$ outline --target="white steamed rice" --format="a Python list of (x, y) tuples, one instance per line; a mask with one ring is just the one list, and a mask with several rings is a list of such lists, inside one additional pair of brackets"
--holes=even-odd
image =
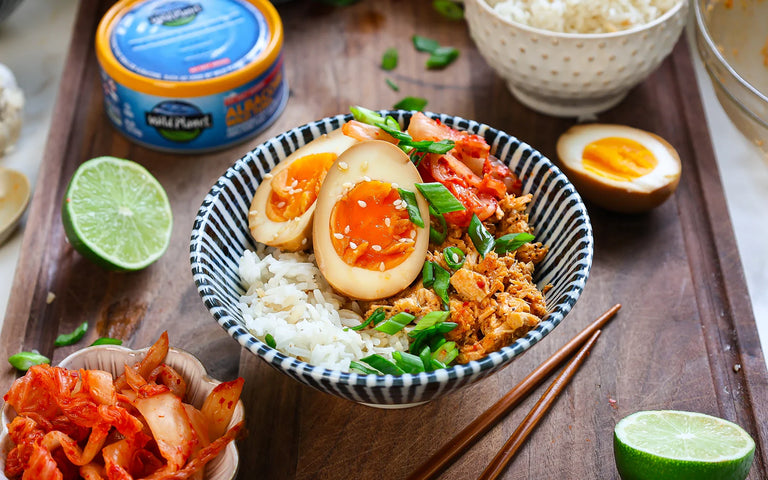
[(556, 32), (575, 33), (608, 33), (633, 27), (648, 23), (659, 17), (682, 0), (485, 0), (503, 18), (533, 27)]
[(248, 292), (241, 297), (239, 306), (243, 314), (246, 326), (256, 337), (263, 340), (267, 334), (271, 334), (279, 351), (314, 365), (336, 370), (349, 371), (350, 362), (377, 353), (391, 359), (395, 350), (406, 351), (409, 345), (406, 330), (392, 336), (372, 329), (358, 332), (344, 327), (359, 325), (362, 321), (359, 304), (336, 294), (320, 273), (312, 254), (283, 252), (277, 249), (260, 245), (256, 252), (245, 251), (239, 263), (239, 275)]

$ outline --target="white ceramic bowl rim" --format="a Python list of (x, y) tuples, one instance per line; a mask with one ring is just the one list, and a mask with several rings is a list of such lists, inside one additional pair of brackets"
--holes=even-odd
[[(702, 14), (700, 6), (702, 0), (695, 0), (696, 3), (694, 8), (697, 26), (707, 44), (709, 51), (717, 60), (720, 67), (728, 71), (741, 85), (763, 101), (764, 103), (768, 104), (768, 97), (758, 90), (747, 81), (737, 72), (733, 68), (724, 58), (711, 36), (708, 28)], [(737, 100), (728, 92), (726, 88), (723, 88), (734, 101), (738, 105), (756, 120), (765, 125), (765, 122), (748, 109)]]
[(677, 14), (689, 0), (681, 0), (661, 16), (650, 22), (636, 26), (632, 28), (615, 32), (601, 33), (578, 33), (558, 32), (539, 28), (510, 20), (501, 16), (484, 0), (465, 0), (468, 1), (474, 1), (489, 13), (505, 24), (536, 34), (562, 39), (583, 40), (596, 40), (618, 38), (636, 33), (653, 27), (666, 21), (671, 17)]
[[(203, 256), (203, 233), (212, 211), (210, 206), (218, 195), (235, 177), (246, 178), (250, 175), (249, 154), (236, 161), (213, 186), (205, 198), (197, 214), (192, 232), (190, 246), (190, 258), (195, 283), (206, 307), (223, 329), (245, 348), (291, 376), (300, 375), (304, 378), (311, 377), (316, 383), (328, 378), (346, 391), (348, 386), (373, 387), (406, 387), (439, 383), (473, 376), (478, 373), (508, 364), (510, 360), (526, 351), (554, 329), (570, 311), (582, 292), (591, 269), (593, 253), (593, 243), (592, 228), (586, 208), (578, 194), (562, 172), (547, 158), (531, 147), (513, 136), (484, 124), (455, 116), (424, 112), (427, 116), (445, 121), (450, 118), (453, 125), (475, 125), (480, 136), (487, 132), (498, 137), (506, 137), (513, 142), (519, 142), (517, 149), (529, 150), (529, 156), (541, 162), (541, 169), (550, 172), (554, 182), (563, 179), (562, 193), (578, 200), (573, 208), (586, 223), (582, 226), (585, 245), (579, 252), (578, 259), (573, 262), (579, 266), (581, 276), (572, 282), (567, 298), (556, 305), (535, 328), (514, 342), (478, 360), (433, 371), (416, 374), (392, 375), (361, 374), (328, 369), (307, 363), (270, 347), (256, 337), (227, 312), (217, 299), (215, 304), (209, 292), (218, 292), (218, 288), (196, 272), (196, 265)], [(314, 121), (286, 131), (254, 148), (253, 152), (268, 148), (271, 141), (279, 142), (288, 141), (288, 135), (296, 131), (303, 131), (322, 123), (330, 124), (338, 128), (345, 122), (353, 118), (351, 113)], [(404, 116), (410, 118), (412, 112), (397, 110), (381, 110), (382, 115)]]

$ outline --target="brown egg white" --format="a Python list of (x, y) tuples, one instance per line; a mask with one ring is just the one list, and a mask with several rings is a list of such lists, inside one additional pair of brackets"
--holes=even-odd
[[(375, 140), (362, 142), (351, 147), (339, 157), (330, 170), (320, 190), (316, 206), (313, 233), (314, 251), (319, 268), (326, 279), (336, 290), (353, 298), (365, 300), (381, 299), (400, 292), (411, 284), (422, 270), (429, 242), (429, 214), (427, 202), (415, 188), (415, 183), (422, 182), (419, 173), (407, 155), (391, 143)], [(419, 227), (410, 219), (399, 189), (414, 193), (419, 212), (425, 226)]]
[(337, 157), (359, 141), (345, 135), (338, 129), (317, 138), (297, 150), (283, 160), (266, 175), (256, 191), (249, 210), (249, 226), (251, 234), (256, 241), (288, 251), (296, 251), (309, 248), (312, 244), (310, 236), (317, 195), (328, 171)]
[(625, 213), (635, 213), (647, 211), (659, 205), (672, 195), (680, 181), (681, 163), (678, 153), (669, 143), (657, 135), (638, 129), (621, 125), (595, 124), (575, 125), (560, 136), (557, 145), (557, 153), (562, 169), (582, 196), (605, 209)]

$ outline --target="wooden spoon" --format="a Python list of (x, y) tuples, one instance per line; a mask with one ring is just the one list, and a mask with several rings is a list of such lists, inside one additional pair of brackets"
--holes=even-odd
[(8, 168), (0, 167), (0, 245), (2, 245), (8, 238), (18, 223), (29, 202), (31, 190), (29, 181), (23, 173)]

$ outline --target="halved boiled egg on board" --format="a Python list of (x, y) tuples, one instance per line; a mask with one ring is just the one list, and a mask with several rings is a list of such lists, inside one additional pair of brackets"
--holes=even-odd
[[(416, 191), (415, 184), (422, 181), (418, 171), (405, 153), (393, 144), (379, 140), (363, 141), (351, 147), (339, 157), (329, 171), (319, 193), (315, 213), (313, 232), (314, 251), (318, 266), (326, 280), (338, 291), (355, 299), (370, 300), (384, 298), (399, 292), (411, 284), (422, 270), (429, 242), (429, 212), (426, 200)], [(411, 221), (399, 188), (414, 193), (424, 226), (418, 226)]]
[(561, 135), (557, 143), (557, 153), (562, 169), (581, 195), (605, 209), (625, 213), (636, 213), (649, 210), (659, 205), (672, 195), (679, 182), (681, 171), (681, 163), (678, 153), (669, 143), (657, 135), (638, 129), (622, 125), (586, 124), (572, 127)]
[(249, 228), (254, 239), (259, 242), (290, 251), (302, 250), (311, 247), (311, 236), (312, 218), (318, 193), (328, 171), (338, 156), (359, 141), (343, 134), (340, 128), (319, 137), (295, 151), (274, 167), (257, 188), (249, 210)]

